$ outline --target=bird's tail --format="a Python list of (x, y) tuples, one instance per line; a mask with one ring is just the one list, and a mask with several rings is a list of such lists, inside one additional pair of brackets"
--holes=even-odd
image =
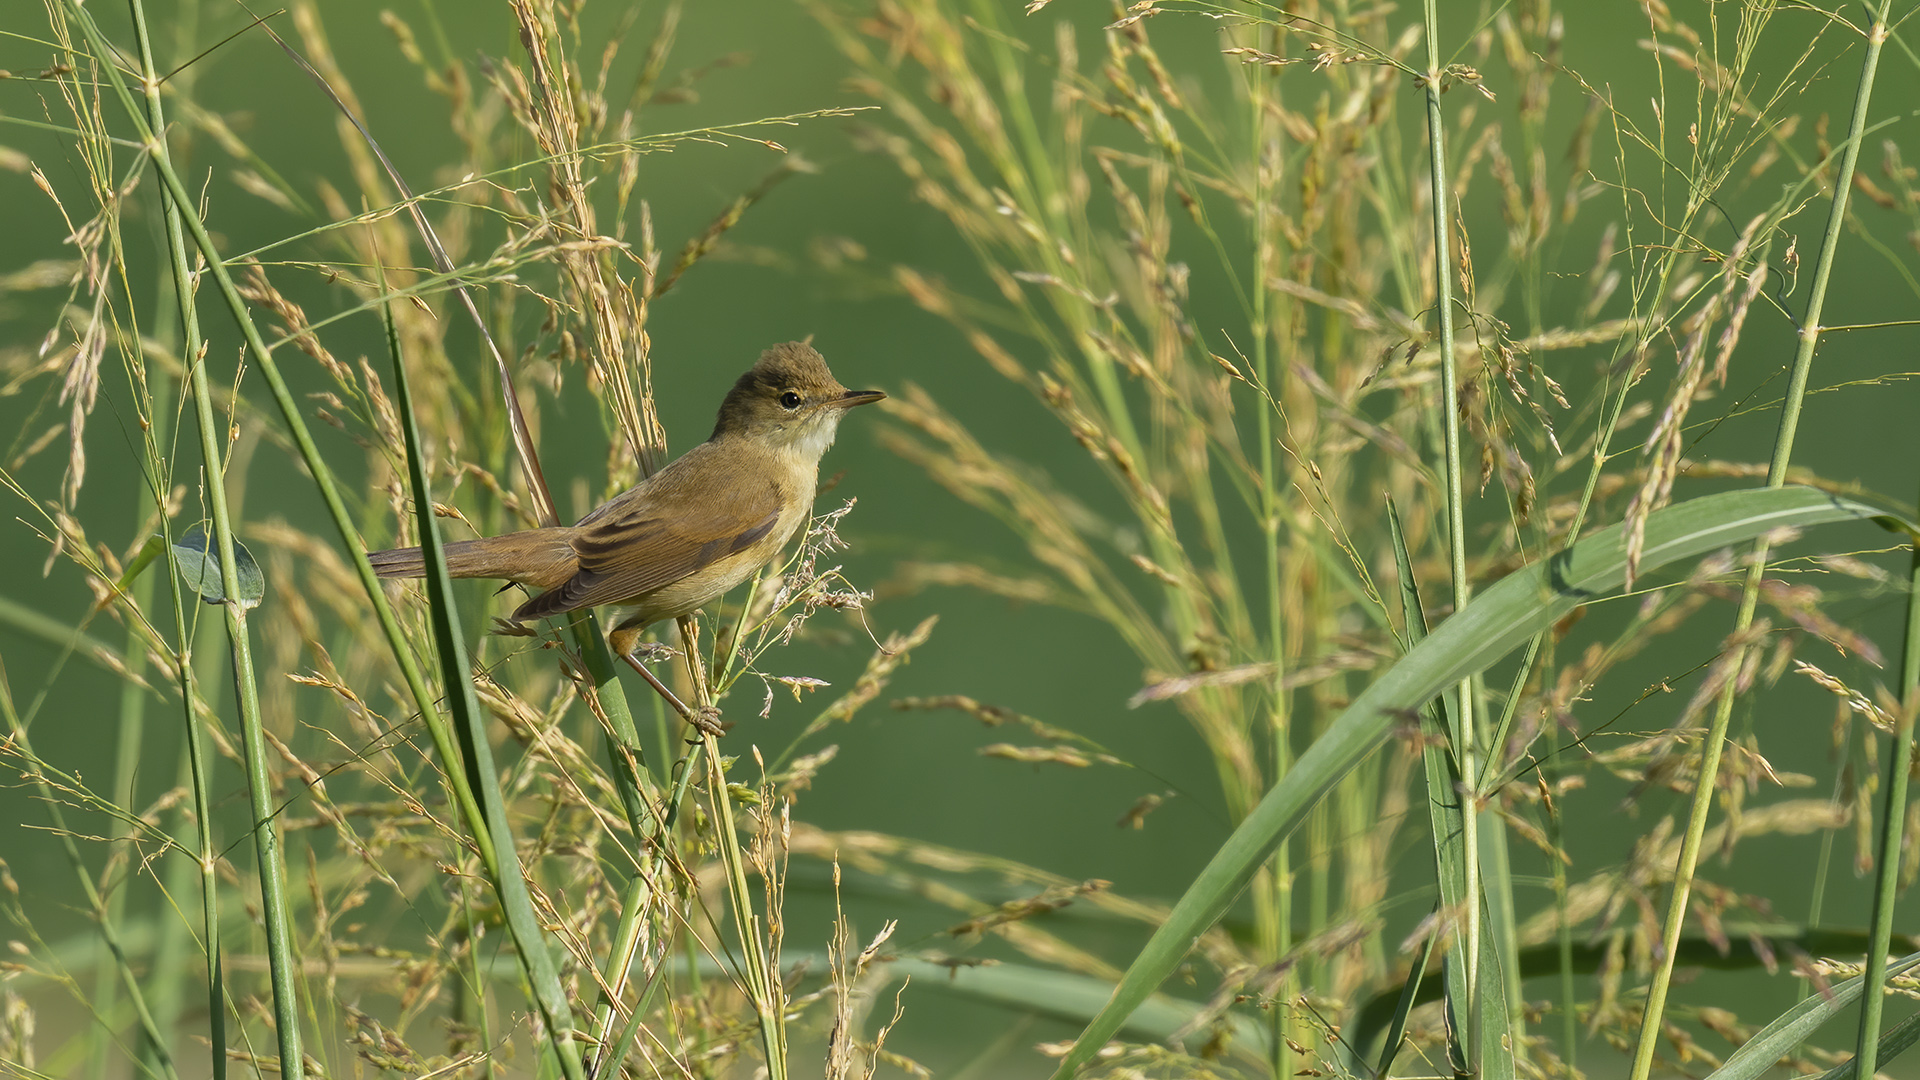
[[(550, 588), (570, 578), (578, 569), (578, 557), (569, 541), (569, 530), (562, 528), (541, 528), (474, 540), (450, 542), (443, 545), (449, 572), (454, 578), (488, 578), (515, 581), (542, 589)], [(376, 575), (387, 578), (412, 578), (425, 576), (424, 556), (418, 546), (369, 553), (369, 558)]]

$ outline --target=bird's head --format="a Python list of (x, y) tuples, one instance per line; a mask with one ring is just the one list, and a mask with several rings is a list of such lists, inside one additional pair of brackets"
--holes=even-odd
[(768, 441), (817, 461), (832, 442), (839, 420), (849, 408), (882, 400), (887, 395), (877, 390), (851, 391), (834, 378), (820, 353), (804, 342), (790, 342), (768, 348), (753, 367), (738, 379), (720, 406), (714, 437), (741, 435)]

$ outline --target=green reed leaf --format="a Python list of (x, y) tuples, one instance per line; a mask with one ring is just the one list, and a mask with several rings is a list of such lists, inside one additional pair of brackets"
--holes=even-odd
[[(1181, 962), (1193, 942), (1224, 914), (1276, 846), (1304, 821), (1311, 807), (1440, 691), (1490, 666), (1574, 608), (1606, 597), (1624, 582), (1627, 542), (1622, 525), (1594, 532), (1570, 548), (1508, 575), (1450, 618), (1360, 694), (1224, 842), (1126, 972), (1110, 1000), (1061, 1062), (1054, 1076), (1068, 1078), (1095, 1053)], [(1647, 520), (1641, 573), (1779, 530), (1840, 521), (1878, 520), (1889, 515), (1884, 509), (1807, 487), (1732, 491), (1691, 500), (1654, 513)]]

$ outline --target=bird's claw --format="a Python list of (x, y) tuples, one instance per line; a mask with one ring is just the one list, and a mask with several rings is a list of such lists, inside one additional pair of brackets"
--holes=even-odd
[(693, 709), (688, 719), (693, 726), (704, 734), (721, 737), (734, 725), (720, 720), (721, 711), (712, 705)]
[(663, 643), (655, 641), (641, 641), (634, 645), (628, 655), (644, 662), (657, 663), (676, 658), (680, 655), (679, 651)]

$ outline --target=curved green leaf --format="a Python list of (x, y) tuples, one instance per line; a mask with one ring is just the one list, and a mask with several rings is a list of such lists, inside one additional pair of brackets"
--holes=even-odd
[[(1357, 697), (1225, 841), (1127, 971), (1108, 1002), (1059, 1065), (1054, 1077), (1063, 1080), (1088, 1061), (1181, 961), (1194, 941), (1226, 912), (1272, 850), (1304, 820), (1308, 811), (1396, 728), (1444, 688), (1481, 671), (1577, 606), (1603, 598), (1623, 583), (1626, 566), (1625, 534), (1619, 525), (1595, 532), (1569, 549), (1508, 575), (1442, 624)], [(1647, 520), (1641, 573), (1777, 530), (1839, 521), (1888, 519), (1887, 510), (1806, 487), (1738, 490), (1699, 498), (1655, 512)], [(1911, 530), (1912, 524), (1893, 520), (1891, 526)]]
[[(172, 544), (174, 564), (183, 581), (208, 604), (219, 604), (225, 600), (219, 553), (212, 544), (205, 521), (192, 525)], [(236, 538), (233, 542), (240, 602), (243, 608), (256, 607), (263, 601), (265, 590), (264, 575), (248, 549)]]

